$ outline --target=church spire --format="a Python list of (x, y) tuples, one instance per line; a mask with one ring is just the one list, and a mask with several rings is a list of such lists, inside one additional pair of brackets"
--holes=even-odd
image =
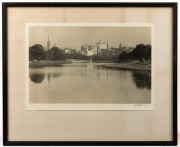
[(121, 42), (119, 45), (119, 49), (121, 49)]
[(109, 49), (108, 39), (107, 42), (107, 49)]
[(50, 50), (50, 44), (49, 35), (48, 35), (47, 48), (47, 50)]

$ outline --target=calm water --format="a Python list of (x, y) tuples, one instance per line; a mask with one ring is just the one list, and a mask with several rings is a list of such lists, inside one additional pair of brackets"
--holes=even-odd
[(107, 103), (130, 104), (146, 104), (151, 103), (151, 72), (129, 71), (110, 69), (104, 67), (100, 64), (80, 63), (72, 63), (74, 64), (69, 64), (58, 67), (31, 68), (30, 67), (29, 79), (30, 103)]

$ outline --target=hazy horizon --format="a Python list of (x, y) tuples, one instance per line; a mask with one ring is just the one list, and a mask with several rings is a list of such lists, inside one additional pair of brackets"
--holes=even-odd
[(90, 45), (94, 45), (101, 40), (101, 42), (107, 42), (108, 40), (109, 47), (115, 47), (115, 48), (119, 47), (120, 42), (121, 46), (134, 47), (138, 44), (142, 43), (145, 44), (151, 44), (151, 27), (116, 27), (100, 26), (68, 26), (31, 26), (29, 29), (29, 46), (31, 46), (35, 44), (40, 44), (47, 47), (47, 44), (48, 36), (51, 43), (51, 47), (52, 47), (54, 43), (60, 48), (80, 48), (82, 44), (83, 45), (87, 44)]

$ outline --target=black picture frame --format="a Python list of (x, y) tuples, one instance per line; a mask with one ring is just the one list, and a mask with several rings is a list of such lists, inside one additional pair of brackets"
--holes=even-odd
[[(3, 46), (2, 44), (3, 54), (3, 144), (7, 146), (30, 146), (28, 145), (35, 146), (33, 145), (40, 146), (52, 146), (50, 145), (57, 146), (92, 146), (121, 146), (119, 145), (127, 146), (131, 145), (132, 146), (145, 145), (145, 146), (149, 145), (154, 146), (156, 145), (161, 146), (159, 145), (168, 146), (177, 145), (177, 3), (89, 3), (91, 2), (83, 3), (53, 3), (55, 2), (49, 3), (13, 3), (9, 2), (11, 3), (2, 3), (2, 36), (3, 34), (2, 40)], [(7, 10), (10, 7), (157, 7), (155, 8), (163, 7), (167, 7), (172, 8), (173, 12), (172, 20), (173, 26), (173, 33), (172, 37), (173, 43), (173, 48), (172, 52), (173, 56), (172, 67), (173, 74), (172, 81), (172, 99), (173, 104), (172, 108), (173, 108), (172, 112), (173, 132), (172, 141), (60, 141), (62, 142), (56, 141), (9, 141), (8, 138), (8, 133), (9, 129), (8, 128), (8, 81), (8, 38), (7, 40), (8, 34), (8, 30), (7, 24), (8, 26), (7, 17), (8, 17)]]

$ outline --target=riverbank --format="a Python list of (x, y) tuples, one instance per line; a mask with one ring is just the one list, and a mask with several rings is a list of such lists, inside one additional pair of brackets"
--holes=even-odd
[(143, 62), (132, 61), (132, 62), (115, 63), (106, 65), (102, 65), (107, 68), (111, 68), (125, 70), (136, 70), (147, 71), (151, 71), (151, 61)]
[(33, 62), (29, 62), (29, 67), (40, 67), (55, 66), (62, 66), (62, 64), (68, 64), (73, 63), (71, 61), (67, 60), (53, 61), (47, 60), (45, 61)]
[(71, 63), (116, 63), (119, 61), (115, 60), (92, 60), (92, 62), (89, 60), (82, 60), (74, 59), (70, 59), (69, 60), (73, 62)]
[(96, 60), (94, 61), (93, 59), (93, 63), (117, 63), (117, 60)]

